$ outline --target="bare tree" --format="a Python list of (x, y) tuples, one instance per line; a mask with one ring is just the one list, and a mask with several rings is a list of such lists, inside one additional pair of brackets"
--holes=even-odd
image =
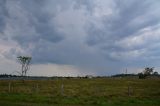
[(20, 57), (17, 57), (22, 66), (21, 67), (21, 76), (26, 76), (28, 69), (29, 71), (30, 65), (30, 64), (32, 57), (22, 56), (18, 56)]

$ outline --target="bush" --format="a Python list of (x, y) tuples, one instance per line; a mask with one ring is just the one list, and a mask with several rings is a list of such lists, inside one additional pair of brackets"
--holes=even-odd
[(146, 74), (140, 73), (138, 75), (140, 80), (141, 79), (145, 79), (146, 78)]

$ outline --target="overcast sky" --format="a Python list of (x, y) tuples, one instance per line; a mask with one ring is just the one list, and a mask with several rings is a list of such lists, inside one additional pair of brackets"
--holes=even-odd
[(137, 73), (143, 70), (144, 67), (154, 67), (159, 73), (160, 62), (160, 0), (0, 0), (0, 73), (15, 74), (14, 71), (20, 71), (20, 65), (17, 60), (17, 56), (32, 56), (32, 63), (31, 68), (28, 73), (28, 75), (55, 76), (73, 76), (90, 74), (93, 75), (110, 75), (118, 73), (124, 73), (127, 68), (128, 73)]

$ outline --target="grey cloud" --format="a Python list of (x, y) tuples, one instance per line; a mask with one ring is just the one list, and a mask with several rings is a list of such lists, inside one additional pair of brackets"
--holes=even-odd
[[(88, 31), (88, 35), (87, 42), (88, 45), (93, 46), (99, 45), (102, 47), (99, 47), (109, 52), (113, 50), (117, 51), (118, 52), (119, 50), (124, 51), (126, 51), (122, 48), (120, 48), (116, 45), (115, 44), (116, 42), (125, 38), (129, 36), (132, 36), (140, 30), (144, 28), (149, 26), (149, 27), (157, 25), (160, 21), (159, 19), (160, 17), (159, 15), (153, 17), (151, 12), (158, 8), (152, 8), (151, 10), (151, 7), (154, 7), (155, 2), (142, 1), (138, 1), (134, 0), (129, 2), (125, 1), (115, 1), (116, 7), (114, 11), (113, 9), (113, 15), (109, 16), (106, 16), (106, 18), (103, 17), (102, 22), (104, 26), (103, 28), (99, 29), (98, 29), (96, 24), (91, 23), (91, 24), (87, 31)], [(135, 24), (135, 26), (129, 24), (138, 17), (142, 17), (143, 18), (138, 19), (144, 23), (139, 23)], [(135, 49), (137, 49), (136, 47)], [(147, 21), (144, 21), (145, 20)]]
[(0, 18), (0, 31), (2, 34), (5, 27), (5, 19), (8, 15), (6, 8), (5, 9), (6, 1), (5, 0), (1, 0), (0, 3), (0, 15), (1, 13)]
[[(141, 25), (137, 25), (136, 27), (130, 26), (129, 25), (130, 22), (136, 18), (140, 16), (142, 16), (146, 14), (146, 12), (150, 12), (150, 10), (148, 9), (150, 6), (150, 4), (147, 4), (146, 1), (135, 1), (130, 4), (128, 2), (124, 1), (118, 1), (120, 2), (115, 2), (117, 7), (115, 8), (118, 10), (113, 10), (113, 12), (115, 12), (111, 17), (106, 16), (106, 19), (103, 19), (102, 22), (104, 24), (104, 28), (103, 29), (99, 29), (97, 30), (96, 24), (91, 24), (91, 28), (90, 26), (88, 30), (89, 37), (87, 42), (89, 43), (87, 44), (93, 44), (107, 42), (110, 44), (110, 43), (115, 41), (126, 37), (127, 36), (131, 36), (138, 31), (143, 28), (149, 25), (154, 25), (158, 23), (159, 21), (159, 17), (152, 17), (151, 20), (149, 20)], [(149, 17), (145, 17), (143, 18), (147, 18)], [(126, 3), (125, 5), (123, 4)], [(117, 11), (119, 12), (116, 12)], [(110, 41), (112, 42), (109, 42)]]
[[(29, 2), (16, 0), (14, 1), (8, 1), (6, 5), (7, 6), (2, 8), (7, 8), (8, 12), (8, 17), (5, 18), (8, 20), (4, 20), (3, 23), (7, 23), (9, 28), (7, 29), (6, 27), (6, 30), (12, 35), (8, 35), (11, 37), (18, 42), (19, 42), (19, 44), (24, 46), (28, 46), (29, 43), (33, 43), (39, 41), (40, 39), (44, 39), (51, 42), (55, 43), (60, 41), (64, 38), (62, 34), (63, 33), (58, 32), (56, 28), (56, 27), (52, 21), (52, 20), (54, 17), (54, 12), (53, 15), (51, 13), (47, 13), (45, 10), (44, 6), (45, 2), (41, 1), (42, 2), (32, 1), (27, 1)], [(4, 16), (5, 13), (1, 14)], [(2, 26), (4, 26), (3, 24)]]
[[(157, 4), (160, 4), (160, 2), (145, 0), (129, 0), (131, 1), (125, 0), (121, 1), (113, 0), (108, 0), (107, 2), (102, 0), (76, 0), (39, 0), (41, 1), (33, 0), (26, 1), (18, 0), (6, 1), (6, 3), (0, 0), (0, 33), (3, 32), (2, 36), (3, 35), (15, 42), (19, 46), (13, 48), (5, 53), (7, 58), (13, 58), (13, 56), (22, 54), (25, 52), (29, 53), (33, 58), (33, 64), (44, 64), (48, 63), (63, 64), (72, 65), (92, 70), (100, 74), (111, 73), (115, 73), (121, 68), (129, 66), (130, 67), (139, 67), (149, 63), (150, 59), (154, 61), (157, 56), (158, 58), (159, 50), (159, 46), (154, 46), (158, 43), (159, 39), (155, 40), (148, 36), (143, 36), (143, 33), (149, 33), (151, 36), (153, 32), (159, 33), (158, 28), (159, 30), (160, 16), (156, 13), (157, 9), (160, 10)], [(142, 36), (140, 39), (145, 40), (145, 43), (141, 44), (134, 45), (134, 37)], [(146, 31), (139, 33), (142, 30), (149, 27), (151, 31)], [(24, 52), (20, 52), (19, 49), (14, 48), (20, 48)], [(100, 5), (99, 2), (103, 3), (107, 5)], [(157, 26), (157, 30), (152, 29), (152, 28)], [(113, 72), (106, 72), (107, 69)], [(156, 62), (153, 62), (152, 65), (157, 64)], [(150, 47), (147, 47), (147, 44), (150, 44)], [(158, 37), (154, 35), (153, 37)]]

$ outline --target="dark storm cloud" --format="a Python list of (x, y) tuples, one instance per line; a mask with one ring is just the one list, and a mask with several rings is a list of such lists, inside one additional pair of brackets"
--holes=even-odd
[[(24, 1), (20, 0), (11, 0), (6, 1), (0, 0), (0, 39), (9, 43), (11, 47), (6, 46), (10, 49), (2, 53), (5, 56), (9, 58), (18, 55), (28, 54), (32, 56), (34, 64), (44, 64), (48, 63), (63, 64), (67, 64), (90, 69), (95, 71), (99, 74), (105, 73), (105, 70), (109, 70), (114, 71), (112, 73), (116, 72), (120, 68), (129, 66), (134, 67), (145, 66), (143, 65), (148, 64), (150, 59), (154, 61), (159, 57), (159, 49), (160, 47), (158, 43), (160, 40), (160, 28), (159, 1), (143, 0), (76, 0), (29, 0)], [(0, 45), (5, 45), (4, 43), (0, 42)], [(6, 36), (6, 39), (3, 39), (2, 36)], [(158, 65), (156, 61), (154, 64)]]
[[(16, 40), (19, 44), (24, 46), (28, 46), (29, 43), (35, 43), (42, 39), (55, 43), (60, 41), (64, 38), (62, 34), (63, 33), (58, 32), (51, 19), (54, 18), (54, 14), (51, 14), (46, 11), (44, 7), (45, 3), (46, 2), (41, 1), (37, 2), (38, 1), (27, 1), (29, 2), (17, 0), (12, 0), (14, 1), (7, 1), (5, 6), (1, 7), (3, 12), (2, 14), (1, 14), (3, 18), (7, 12), (8, 14), (8, 16), (4, 19), (6, 20), (1, 20), (2, 22), (0, 23), (8, 24), (8, 28), (7, 26), (6, 29), (10, 34), (9, 36), (14, 40)], [(3, 11), (5, 9), (8, 11)], [(5, 26), (3, 25), (1, 24), (1, 26)]]
[(0, 15), (1, 13), (0, 18), (0, 30), (1, 34), (4, 29), (5, 25), (5, 18), (6, 18), (8, 14), (6, 8), (5, 9), (6, 1), (5, 0), (1, 0), (0, 3)]
[[(121, 61), (121, 63), (123, 63), (122, 61), (127, 59), (132, 60), (132, 65), (141, 64), (137, 61), (146, 61), (146, 57), (148, 61), (149, 60), (150, 55), (152, 57), (153, 55), (147, 53), (151, 50), (149, 49), (148, 49), (147, 45), (140, 44), (136, 46), (134, 46), (126, 47), (127, 43), (130, 43), (129, 37), (134, 39), (134, 36), (142, 36), (140, 35), (136, 35), (137, 33), (138, 32), (148, 27), (153, 27), (159, 25), (160, 21), (160, 15), (156, 12), (155, 11), (159, 10), (155, 4), (160, 2), (144, 1), (146, 0), (139, 1), (134, 0), (130, 1), (115, 1), (115, 8), (113, 8), (113, 13), (109, 16), (103, 17), (101, 22), (103, 23), (103, 28), (98, 28), (96, 24), (91, 23), (88, 30), (87, 44), (90, 46), (93, 46), (103, 52), (107, 59), (111, 60), (112, 61)], [(125, 43), (117, 44), (117, 42), (121, 42), (122, 41), (127, 38), (129, 39)], [(153, 36), (154, 39), (154, 35), (158, 35), (156, 34), (149, 34), (148, 32), (148, 39)], [(150, 45), (154, 45), (154, 40), (150, 40)], [(146, 64), (144, 63), (149, 63), (149, 61), (145, 62), (143, 62), (142, 65)], [(145, 39), (141, 38), (142, 42), (146, 40)], [(152, 52), (159, 52), (159, 50), (156, 50)], [(127, 61), (123, 64), (125, 64), (129, 61)], [(138, 38), (137, 41), (139, 40)]]
[[(150, 10), (150, 9), (152, 5), (153, 7), (152, 2), (143, 1), (131, 0), (130, 3), (126, 1), (115, 1), (116, 8), (113, 11), (113, 15), (105, 17), (102, 21), (104, 25), (104, 28), (102, 29), (97, 29), (96, 24), (91, 24), (88, 31), (89, 36), (87, 42), (90, 45), (95, 45), (101, 43), (108, 43), (109, 45), (113, 45), (113, 43), (117, 40), (119, 40), (132, 35), (141, 29), (142, 29), (148, 26), (153, 26), (159, 23), (159, 16), (155, 17), (151, 17), (153, 16), (151, 15), (147, 17), (148, 14), (146, 13), (151, 12), (155, 10)], [(130, 23), (135, 19), (140, 16), (144, 16), (140, 21), (144, 22), (142, 24), (137, 23), (137, 25), (135, 26), (131, 26)], [(146, 19), (147, 19), (145, 22), (142, 21)], [(119, 12), (116, 12), (117, 11)]]

